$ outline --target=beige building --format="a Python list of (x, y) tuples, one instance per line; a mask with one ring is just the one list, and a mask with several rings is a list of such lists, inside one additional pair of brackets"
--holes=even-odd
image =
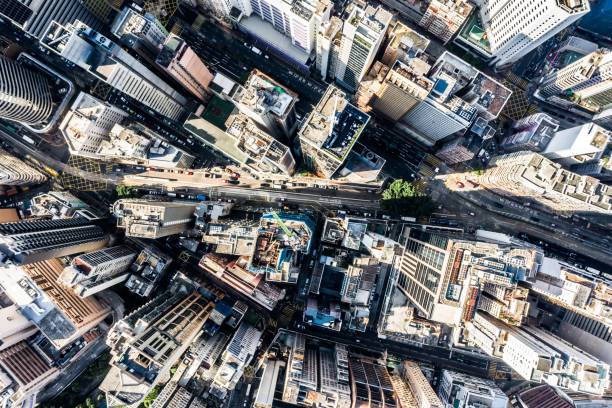
[(410, 390), (414, 400), (414, 408), (444, 408), (444, 404), (441, 402), (417, 364), (411, 361), (405, 361), (400, 367), (399, 374), (401, 378), (406, 384)]
[(0, 148), (0, 187), (5, 186), (16, 186), (25, 185), (40, 184), (46, 181), (47, 177), (32, 167)]
[(432, 0), (429, 5), (419, 24), (444, 42), (448, 42), (458, 30), (472, 11), (472, 6), (467, 2), (460, 0)]
[(410, 59), (421, 55), (426, 49), (430, 42), (429, 40), (398, 21), (389, 34), (389, 41), (382, 58), (383, 65), (392, 66), (399, 57), (405, 62)]
[(194, 220), (195, 205), (170, 202), (150, 201), (139, 199), (122, 199), (114, 202), (112, 211), (117, 219), (117, 227), (122, 228), (126, 230), (126, 235), (131, 237), (155, 239), (166, 236), (181, 233), (189, 229)]
[(513, 153), (494, 157), (485, 173), (477, 180), (480, 184), (503, 195), (518, 197), (522, 200), (535, 202), (556, 212), (564, 212), (587, 211), (610, 214), (612, 209), (612, 188), (591, 177), (579, 175), (566, 170), (559, 164), (553, 162), (539, 154), (527, 151)]

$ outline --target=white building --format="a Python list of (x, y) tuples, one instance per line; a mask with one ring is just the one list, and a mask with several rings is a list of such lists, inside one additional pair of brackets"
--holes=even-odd
[(0, 149), (0, 185), (5, 186), (10, 186), (41, 184), (48, 178), (44, 175), (35, 169), (4, 150)]
[(487, 49), (480, 47), (475, 49), (492, 58), (491, 63), (499, 67), (506, 66), (516, 61), (586, 14), (590, 9), (589, 2), (585, 0), (543, 0), (512, 2), (497, 0), (477, 0), (480, 21), (483, 26), (489, 46)]
[(593, 160), (598, 160), (602, 155), (610, 140), (611, 132), (607, 131), (601, 127), (593, 123), (588, 123), (556, 132), (546, 147), (540, 154), (547, 158), (558, 162), (566, 166), (583, 163)]
[(163, 26), (153, 15), (149, 14), (142, 15), (132, 8), (124, 8), (111, 29), (111, 33), (117, 37), (123, 44), (129, 45), (133, 48), (137, 48), (140, 43), (147, 47), (152, 54), (156, 55), (160, 48), (164, 43), (168, 35), (167, 31)]
[(171, 86), (156, 75), (137, 59), (121, 47), (83, 23), (78, 21), (73, 25), (62, 26), (55, 23), (50, 27), (41, 43), (56, 52), (64, 58), (82, 68), (101, 81), (133, 98), (145, 106), (174, 121), (180, 121), (187, 113), (188, 99), (181, 95)]
[(501, 358), (520, 375), (527, 380), (546, 383), (570, 390), (602, 395), (609, 385), (609, 365), (547, 331), (540, 328), (528, 326), (517, 327), (508, 325), (484, 313), (478, 312), (472, 321), (466, 324), (466, 337), (469, 343), (478, 346), (490, 355)]
[(118, 283), (125, 281), (129, 276), (128, 269), (136, 257), (136, 252), (125, 246), (118, 246), (116, 247), (104, 248), (100, 250), (83, 254), (76, 257), (72, 260), (70, 265), (64, 268), (57, 281), (70, 288), (81, 297), (86, 297), (99, 292)]
[(441, 400), (447, 407), (462, 408), (469, 408), (473, 407), (486, 408), (505, 408), (508, 404), (509, 399), (498, 386), (494, 382), (490, 380), (448, 370), (443, 370), (442, 372), (438, 394)]
[(353, 8), (343, 25), (341, 45), (337, 61), (335, 77), (337, 82), (351, 91), (355, 91), (357, 87), (371, 65), (386, 34), (387, 29), (392, 18), (392, 14), (380, 6), (376, 8), (368, 6), (364, 9), (354, 3)]
[(333, 60), (335, 52), (335, 58), (337, 59), (337, 48), (339, 49), (341, 37), (340, 31), (342, 27), (342, 20), (337, 17), (333, 16), (329, 20), (322, 23), (318, 28), (316, 40), (316, 65), (323, 79), (327, 78), (328, 75), (335, 75), (335, 71), (332, 70), (336, 66)]

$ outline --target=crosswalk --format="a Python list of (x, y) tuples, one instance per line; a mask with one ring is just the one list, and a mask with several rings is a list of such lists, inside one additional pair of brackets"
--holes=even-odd
[(282, 309), (281, 315), (278, 320), (278, 322), (281, 327), (285, 327), (288, 326), (292, 319), (294, 314), (296, 311), (295, 305), (291, 304), (289, 304)]

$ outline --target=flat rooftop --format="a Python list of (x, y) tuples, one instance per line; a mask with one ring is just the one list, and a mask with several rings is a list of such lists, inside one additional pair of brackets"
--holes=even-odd
[(369, 121), (371, 117), (348, 102), (345, 93), (333, 86), (329, 86), (326, 92), (306, 121), (300, 131), (300, 137), (307, 140), (318, 148), (324, 150), (338, 159), (343, 161), (350, 150)]
[(406, 47), (415, 48), (425, 51), (430, 42), (430, 40), (411, 29), (403, 24), (398, 22), (393, 28), (390, 35), (392, 39), (388, 46), (392, 48), (397, 48), (401, 45), (405, 45)]
[(253, 70), (244, 86), (243, 91), (235, 96), (236, 102), (247, 107), (252, 110), (261, 114), (265, 114), (269, 111), (280, 118), (284, 118), (291, 110), (295, 104), (298, 98), (297, 94), (283, 86), (259, 70)]

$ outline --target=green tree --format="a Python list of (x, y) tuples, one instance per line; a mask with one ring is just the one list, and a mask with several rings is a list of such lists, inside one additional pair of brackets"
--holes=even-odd
[(412, 216), (416, 217), (423, 216), (429, 216), (435, 209), (435, 204), (431, 198), (425, 194), (418, 193), (413, 184), (402, 179), (396, 179), (383, 193), (381, 206), (383, 211), (391, 214), (395, 216)]
[(115, 191), (117, 198), (130, 198), (136, 196), (137, 192), (137, 190), (132, 187), (124, 185), (118, 185), (115, 190)]
[(95, 408), (95, 406), (91, 398), (87, 397), (89, 398), (86, 398), (85, 403), (86, 408)]

